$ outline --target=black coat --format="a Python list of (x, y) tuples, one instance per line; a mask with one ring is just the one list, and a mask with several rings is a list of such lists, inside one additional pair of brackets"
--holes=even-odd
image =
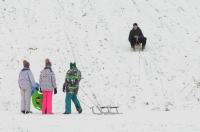
[(138, 26), (137, 30), (132, 29), (129, 34), (129, 38), (127, 39), (131, 42), (132, 40), (133, 42), (134, 36), (138, 36), (139, 38), (143, 38), (144, 36), (140, 28)]

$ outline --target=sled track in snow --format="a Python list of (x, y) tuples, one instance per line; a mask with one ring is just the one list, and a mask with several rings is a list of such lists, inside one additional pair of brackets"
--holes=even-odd
[[(156, 74), (156, 79), (158, 76), (158, 80), (160, 84), (160, 89), (159, 87), (160, 91), (161, 89), (162, 95), (166, 100), (167, 98), (167, 93), (165, 88), (164, 87), (163, 80), (160, 74), (158, 73), (163, 73), (161, 69), (162, 68), (157, 67), (157, 66), (154, 61), (153, 57), (149, 54), (148, 55), (148, 60), (146, 56), (147, 55), (145, 55), (147, 51), (142, 51), (144, 52), (139, 52), (139, 62), (140, 68), (141, 68), (141, 64), (144, 68), (145, 71), (147, 67), (148, 69), (148, 67), (146, 66), (151, 65), (151, 69), (150, 67), (151, 71), (150, 69), (152, 76), (154, 71)], [(145, 63), (140, 63), (143, 61)], [(140, 72), (140, 77), (141, 75), (141, 71)], [(138, 69), (140, 70), (141, 70), (141, 69)]]
[[(146, 70), (148, 63), (149, 65), (151, 64), (153, 65), (153, 69), (151, 65), (151, 70), (150, 70), (152, 75), (153, 75), (153, 71), (155, 71), (156, 75), (156, 77), (158, 77), (160, 85), (160, 90), (162, 91), (162, 95), (166, 100), (167, 96), (167, 92), (165, 88), (164, 87), (163, 80), (160, 74), (158, 73), (163, 73), (161, 69), (161, 68), (156, 65), (152, 56), (153, 55), (149, 55), (152, 53), (149, 52), (148, 56), (148, 60), (145, 54), (148, 51), (143, 50), (145, 51), (142, 51), (138, 53), (139, 55), (139, 60), (138, 62), (139, 66), (138, 71), (139, 69), (139, 79), (140, 83), (142, 81), (141, 78), (142, 71), (141, 70), (141, 66), (145, 67), (144, 68), (144, 70)], [(132, 5), (135, 9), (137, 4), (135, 0), (130, 0), (132, 4)], [(150, 47), (150, 45), (147, 46)], [(144, 63), (141, 62), (143, 61)], [(153, 49), (152, 47), (151, 49)]]

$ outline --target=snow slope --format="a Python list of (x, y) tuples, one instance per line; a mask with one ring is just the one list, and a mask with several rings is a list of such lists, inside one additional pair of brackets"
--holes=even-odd
[[(57, 131), (55, 129), (77, 131), (133, 131), (131, 130), (140, 131), (196, 131), (200, 130), (199, 121), (197, 116), (195, 116), (196, 111), (200, 110), (200, 94), (198, 82), (200, 79), (199, 67), (200, 63), (200, 33), (199, 28), (200, 14), (199, 1), (195, 0), (119, 0), (43, 0), (1, 0), (0, 3), (0, 71), (0, 90), (2, 94), (0, 97), (0, 110), (1, 120), (0, 131), (33, 131), (31, 124), (37, 124), (48, 125), (52, 127), (45, 127), (41, 130), (48, 131), (46, 130)], [(32, 110), (35, 114), (26, 116), (19, 114), (20, 94), (17, 82), (18, 74), (22, 67), (21, 63), (23, 59), (29, 60), (36, 80), (38, 80), (40, 72), (44, 66), (44, 58), (50, 58), (53, 64), (53, 69), (56, 75), (58, 87), (58, 94), (54, 96), (53, 105), (53, 111), (57, 114), (47, 117), (41, 116), (38, 111)], [(60, 114), (64, 109), (64, 100), (65, 96), (61, 91), (65, 74), (71, 61), (76, 61), (83, 75), (79, 95), (84, 111), (83, 115), (74, 115), (67, 117)], [(133, 52), (130, 48), (127, 38), (133, 22), (138, 22), (148, 40), (145, 52)], [(113, 116), (93, 116), (89, 107), (94, 106), (89, 97), (95, 102), (104, 105), (118, 105), (123, 115)], [(65, 127), (65, 123), (70, 124), (79, 123), (78, 128), (73, 124), (71, 128)], [(187, 112), (189, 120), (181, 121)], [(176, 112), (180, 112), (178, 116), (180, 120), (175, 119)], [(170, 117), (165, 123), (161, 122)], [(109, 122), (106, 126), (105, 120)], [(84, 126), (89, 126), (94, 125), (90, 128)], [(30, 118), (30, 122), (25, 121)], [(115, 124), (113, 120), (118, 120)], [(56, 128), (53, 122), (56, 122)], [(190, 122), (193, 118), (194, 122)]]

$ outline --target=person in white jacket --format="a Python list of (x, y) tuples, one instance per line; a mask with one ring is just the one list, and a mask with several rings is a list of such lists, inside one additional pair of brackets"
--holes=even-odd
[(29, 67), (30, 67), (30, 63), (28, 61), (24, 60), (23, 63), (23, 69), (20, 71), (19, 76), (18, 82), (21, 94), (21, 111), (23, 114), (27, 114), (32, 113), (30, 110), (31, 96), (32, 86), (35, 82), (35, 80), (31, 71)]

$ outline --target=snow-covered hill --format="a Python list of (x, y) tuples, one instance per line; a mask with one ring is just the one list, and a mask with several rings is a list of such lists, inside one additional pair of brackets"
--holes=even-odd
[[(151, 122), (153, 117), (149, 116), (143, 119), (151, 120), (147, 123), (141, 121), (137, 122), (139, 118), (133, 119), (137, 114), (141, 115), (149, 115), (139, 111), (147, 111), (153, 115), (159, 113), (159, 116), (168, 117), (164, 111), (172, 111), (170, 115), (174, 115), (174, 112), (184, 111), (196, 111), (200, 110), (200, 90), (197, 84), (200, 79), (200, 73), (199, 69), (200, 63), (200, 33), (199, 29), (200, 15), (199, 1), (195, 0), (105, 0), (26, 0), (0, 0), (0, 90), (1, 94), (0, 99), (0, 115), (2, 116), (0, 128), (1, 131), (32, 131), (30, 124), (52, 125), (57, 121), (57, 128), (61, 130), (81, 131), (94, 130), (101, 122), (102, 131), (131, 131), (135, 129), (137, 131), (149, 131), (162, 131), (175, 130), (179, 131), (200, 130), (200, 127), (195, 124), (187, 124), (187, 121), (180, 125), (180, 120), (172, 124), (168, 124), (174, 118), (170, 118), (167, 125), (163, 127), (160, 120), (152, 125)], [(28, 116), (20, 115), (19, 110), (20, 98), (20, 94), (17, 82), (19, 72), (22, 67), (22, 60), (26, 59), (30, 61), (32, 70), (36, 80), (38, 80), (40, 72), (44, 66), (44, 59), (49, 57), (53, 64), (53, 69), (56, 75), (58, 87), (58, 94), (53, 97), (53, 109), (54, 113), (62, 113), (64, 109), (64, 100), (65, 96), (61, 90), (65, 75), (71, 61), (76, 61), (78, 66), (82, 72), (84, 78), (81, 83), (81, 89), (79, 95), (84, 111), (80, 117), (73, 115), (68, 117), (53, 115), (49, 117), (41, 117), (38, 111), (32, 110), (35, 114)], [(137, 22), (147, 38), (147, 46), (145, 52), (133, 52), (130, 48), (128, 41), (128, 35), (133, 22)], [(93, 116), (89, 107), (94, 105), (89, 98), (92, 98), (94, 102), (103, 105), (116, 105), (120, 106), (120, 110), (124, 115), (103, 117)], [(72, 123), (80, 123), (80, 129), (75, 129), (74, 124), (71, 128), (65, 128), (65, 121), (69, 124), (71, 119)], [(93, 123), (95, 127), (90, 129), (84, 126), (84, 122), (87, 125)], [(44, 131), (50, 130), (57, 131), (52, 127), (44, 127)], [(47, 121), (38, 123), (37, 119), (47, 119)], [(115, 123), (113, 124), (112, 120), (120, 120)], [(135, 127), (129, 127), (135, 122)], [(30, 118), (30, 123), (25, 121)], [(109, 121), (108, 125), (103, 121)], [(11, 122), (11, 124), (4, 123)]]

